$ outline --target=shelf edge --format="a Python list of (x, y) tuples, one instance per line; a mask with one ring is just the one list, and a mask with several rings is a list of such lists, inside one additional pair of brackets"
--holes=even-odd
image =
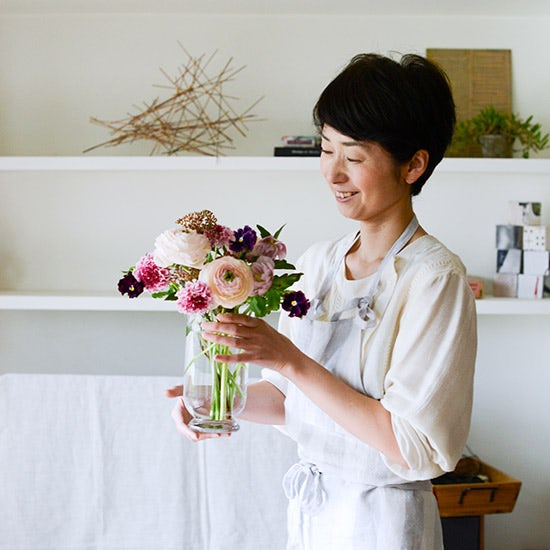
[[(178, 157), (144, 156), (72, 156), (67, 157), (37, 156), (0, 156), (0, 171), (306, 171), (319, 172), (319, 157), (278, 157), (256, 156), (248, 157), (238, 156), (232, 157), (182, 156)], [(436, 168), (437, 173), (535, 173), (550, 174), (550, 159), (519, 159), (445, 158)]]
[[(103, 295), (81, 295), (25, 293), (0, 293), (0, 310), (39, 311), (77, 311), (160, 312), (177, 312), (174, 303), (154, 299), (149, 297), (132, 300), (121, 296)], [(550, 299), (540, 299), (526, 300), (511, 298), (500, 298), (488, 297), (476, 301), (476, 310), (478, 315), (550, 315)]]

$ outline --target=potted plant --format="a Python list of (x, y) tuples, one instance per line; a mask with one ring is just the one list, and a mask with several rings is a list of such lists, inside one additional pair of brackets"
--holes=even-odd
[(484, 157), (511, 157), (514, 150), (513, 146), (516, 141), (523, 158), (528, 158), (531, 151), (539, 152), (549, 147), (549, 134), (543, 134), (540, 123), (534, 123), (532, 115), (525, 119), (521, 119), (517, 114), (501, 111), (497, 111), (494, 106), (488, 106), (473, 117), (457, 124), (452, 144), (457, 147), (467, 147), (479, 143)]

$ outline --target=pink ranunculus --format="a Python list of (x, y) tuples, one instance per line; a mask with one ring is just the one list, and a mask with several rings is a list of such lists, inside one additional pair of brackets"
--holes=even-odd
[(254, 280), (254, 284), (253, 295), (263, 296), (271, 287), (273, 279), (274, 265), (274, 260), (267, 256), (261, 256), (252, 264), (251, 268)]
[(191, 282), (187, 282), (183, 288), (176, 294), (177, 299), (176, 306), (177, 310), (181, 313), (195, 315), (201, 315), (207, 312), (215, 306), (213, 295), (206, 283), (199, 281), (193, 281)]
[(285, 244), (271, 236), (267, 236), (257, 241), (252, 252), (252, 256), (266, 256), (275, 259), (285, 259), (287, 251)]
[(202, 267), (207, 255), (211, 250), (211, 246), (207, 237), (194, 231), (185, 232), (180, 229), (168, 230), (159, 235), (155, 241), (155, 248), (153, 254), (154, 260), (157, 265), (161, 267), (168, 267), (174, 264), (198, 268)]
[(133, 271), (133, 275), (137, 280), (142, 282), (146, 291), (151, 292), (156, 292), (165, 290), (168, 285), (170, 277), (169, 271), (163, 267), (159, 267), (154, 261), (152, 253), (148, 253), (138, 261)]
[(252, 293), (254, 286), (254, 281), (251, 269), (246, 262), (230, 256), (224, 256), (206, 264), (199, 274), (199, 281), (206, 283), (209, 287), (216, 303), (225, 308), (230, 309), (243, 303)]

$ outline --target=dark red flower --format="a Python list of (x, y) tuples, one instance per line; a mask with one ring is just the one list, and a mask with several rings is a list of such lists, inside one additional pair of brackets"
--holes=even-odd
[(306, 315), (310, 307), (310, 303), (302, 291), (297, 291), (293, 292), (290, 292), (285, 295), (283, 299), (282, 305), (282, 309), (288, 312), (290, 317), (298, 317), (300, 318)]
[(130, 271), (119, 280), (118, 285), (118, 290), (122, 295), (127, 294), (129, 298), (135, 298), (139, 296), (144, 290), (144, 286), (143, 282), (137, 280)]

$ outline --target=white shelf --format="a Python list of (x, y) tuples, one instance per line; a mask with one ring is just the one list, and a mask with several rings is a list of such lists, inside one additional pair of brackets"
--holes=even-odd
[[(0, 171), (314, 171), (319, 172), (319, 158), (313, 157), (306, 158), (286, 157), (206, 157), (190, 156), (172, 157), (150, 156), (146, 157), (136, 156), (87, 156), (59, 157), (24, 156), (0, 157)], [(435, 170), (441, 173), (466, 173), (470, 172), (485, 173), (543, 173), (550, 174), (550, 159), (517, 159), (445, 158)]]
[(460, 173), (505, 173), (528, 174), (550, 174), (550, 159), (534, 159), (512, 158), (508, 159), (488, 158), (444, 158), (440, 164), (436, 167), (436, 172), (449, 173), (455, 172)]
[(486, 297), (476, 301), (476, 306), (478, 315), (550, 315), (550, 299), (546, 298), (542, 299), (526, 299)]
[[(73, 294), (7, 293), (0, 293), (0, 310), (51, 311), (90, 311), (149, 312), (176, 312), (175, 303), (154, 299), (148, 296), (142, 296), (136, 299), (130, 299), (125, 296), (108, 294), (82, 295)], [(487, 297), (476, 301), (478, 315), (550, 315), (550, 299), (537, 299), (529, 300), (523, 299)]]
[(69, 294), (59, 294), (49, 293), (45, 294), (33, 293), (0, 293), (0, 310), (69, 311), (113, 311), (146, 312), (177, 312), (174, 303), (155, 299), (148, 296), (143, 296), (136, 299), (130, 299), (126, 296), (107, 294), (89, 294), (85, 295)]

